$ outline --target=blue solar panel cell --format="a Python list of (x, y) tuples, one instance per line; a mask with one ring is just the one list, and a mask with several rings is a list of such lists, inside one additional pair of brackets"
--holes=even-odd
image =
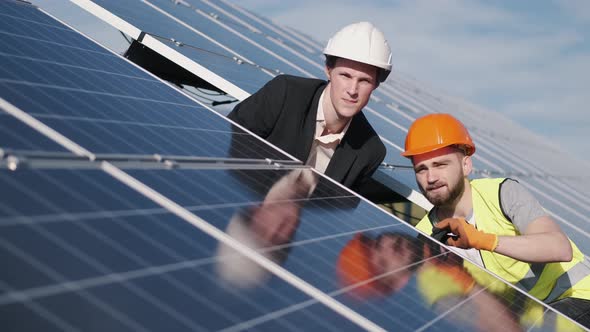
[(415, 173), (412, 167), (407, 169), (403, 168), (387, 168), (381, 167), (379, 170), (380, 173), (386, 176), (390, 176), (391, 177), (402, 184), (408, 188), (417, 192), (421, 192), (420, 191), (416, 182)]
[(408, 159), (400, 155), (401, 151), (400, 149), (404, 150), (404, 145), (406, 132), (399, 123), (399, 117), (392, 114), (389, 110), (384, 109), (384, 105), (374, 105), (368, 105), (372, 108), (369, 110), (365, 109), (364, 114), (370, 122), (372, 126), (383, 140), (387, 150), (387, 153), (384, 162), (392, 165), (410, 167), (411, 163)]
[(2, 111), (0, 106), (0, 148), (5, 152), (13, 150), (20, 151), (34, 151), (57, 152), (67, 152), (67, 150), (48, 138), (12, 116)]
[(61, 25), (47, 15), (46, 14), (36, 10), (31, 10), (30, 4), (25, 2), (11, 1), (4, 1), (0, 3), (0, 15), (8, 19), (11, 17), (15, 17), (23, 20), (27, 20), (34, 23), (48, 25), (53, 26), (57, 26)]

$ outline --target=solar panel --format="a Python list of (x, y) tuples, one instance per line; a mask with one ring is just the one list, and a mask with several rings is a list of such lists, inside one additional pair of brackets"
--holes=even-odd
[[(241, 99), (248, 95), (245, 91), (252, 93), (276, 74), (266, 69), (246, 61), (245, 57), (205, 35), (199, 33), (192, 27), (172, 19), (153, 7), (141, 2), (118, 2), (110, 1), (93, 3), (89, 1), (81, 0), (73, 2), (91, 10), (95, 14), (100, 15), (101, 19), (115, 25), (133, 38), (137, 40), (144, 31), (141, 40), (143, 44), (174, 60), (179, 62), (188, 69), (209, 80), (232, 96)], [(108, 9), (106, 12), (100, 5)]]
[[(2, 186), (13, 193), (10, 199), (2, 201), (0, 228), (1, 261), (11, 267), (1, 277), (0, 315), (4, 328), (26, 330), (156, 330), (161, 329), (188, 330), (216, 330), (292, 307), (302, 302), (313, 302), (283, 317), (277, 317), (266, 323), (267, 328), (296, 329), (352, 328), (352, 323), (341, 320), (338, 316), (281, 279), (275, 278), (267, 284), (245, 291), (230, 287), (215, 275), (215, 266), (233, 258), (219, 256), (216, 252), (219, 242), (135, 192), (99, 169), (79, 169), (54, 166), (49, 168), (21, 170), (14, 172), (3, 170), (0, 174)], [(212, 209), (214, 205), (202, 205), (195, 201), (194, 208)]]
[[(0, 87), (3, 91), (2, 98), (14, 108), (22, 110), (27, 113), (17, 112), (19, 116), (30, 117), (52, 128), (93, 154), (119, 154), (175, 156), (212, 158), (290, 159), (284, 155), (229, 123), (222, 118), (138, 68), (131, 66), (120, 57), (87, 40), (75, 32), (53, 23), (36, 22), (6, 13), (0, 25), (3, 43), (7, 45), (0, 56)], [(38, 149), (48, 145), (43, 140), (29, 139), (29, 147), (6, 140), (1, 143), (3, 147), (18, 149)], [(49, 151), (61, 151), (56, 147)]]
[(303, 76), (314, 77), (323, 75), (323, 67), (315, 61), (310, 61), (306, 56), (297, 56), (293, 49), (283, 47), (281, 43), (276, 42), (260, 34), (250, 30), (232, 20), (225, 19), (222, 12), (217, 11), (219, 7), (213, 7), (211, 2), (199, 1), (176, 3), (164, 0), (157, 0), (146, 2), (152, 7), (159, 11), (172, 15), (176, 19), (187, 24), (211, 38), (234, 50), (241, 50), (243, 57), (275, 73), (296, 73)]
[[(417, 232), (401, 222), (392, 222), (387, 214), (375, 209), (367, 203), (330, 188), (330, 182), (320, 182), (311, 199), (301, 203), (302, 212), (294, 212), (280, 204), (298, 204), (284, 198), (278, 203), (284, 214), (276, 213), (272, 217), (283, 221), (293, 214), (300, 213), (295, 236), (287, 243), (289, 251), (283, 267), (298, 277), (308, 282), (320, 290), (350, 306), (363, 315), (382, 327), (394, 327), (404, 330), (412, 330), (427, 326), (440, 315), (429, 306), (418, 286), (418, 273), (412, 277), (406, 286), (391, 296), (360, 302), (349, 296), (355, 290), (339, 283), (335, 267), (344, 246), (356, 235), (361, 233), (375, 238), (393, 235), (412, 239), (411, 250), (419, 251), (426, 242), (417, 239)], [(235, 207), (243, 204), (230, 204), (233, 208), (209, 210), (194, 206), (195, 195), (199, 190), (191, 189), (190, 178), (197, 185), (203, 185), (209, 188), (220, 185), (230, 177), (219, 170), (202, 171), (198, 170), (182, 170), (155, 175), (152, 171), (136, 170), (128, 170), (127, 173), (160, 193), (165, 193), (166, 197), (184, 206), (212, 225), (243, 241), (246, 236), (233, 230), (236, 212)], [(270, 192), (277, 183), (272, 180), (280, 177), (267, 175), (268, 171), (264, 172), (249, 170), (238, 176), (263, 185), (264, 191)], [(452, 321), (445, 321), (432, 330), (464, 329), (468, 330), (473, 321), (456, 324)], [(524, 310), (519, 306), (526, 298), (509, 286), (508, 294), (502, 294), (506, 299), (510, 296), (515, 296), (513, 311)], [(390, 275), (403, 274), (404, 269), (411, 264), (419, 265), (424, 262), (420, 253), (420, 258), (416, 261), (410, 258), (396, 270), (384, 272)], [(241, 189), (233, 184), (224, 186), (238, 191), (219, 193), (225, 203), (231, 203), (234, 195), (241, 195)], [(507, 285), (486, 275), (492, 282), (483, 284), (485, 289), (503, 288)], [(243, 206), (250, 216), (259, 213), (250, 211), (261, 207), (260, 198), (256, 198), (251, 206)], [(236, 284), (243, 282), (238, 276), (245, 278), (251, 275), (251, 271), (244, 272), (232, 271), (231, 280), (237, 279)], [(486, 291), (482, 291), (462, 304), (467, 307), (475, 304)], [(281, 250), (285, 250), (285, 245), (273, 244)], [(501, 322), (499, 324), (509, 326), (509, 322)], [(206, 199), (211, 199), (210, 195), (205, 195)], [(421, 311), (425, 315), (416, 315)], [(291, 183), (284, 183), (290, 187)]]
[[(109, 150), (105, 153), (123, 153), (126, 161), (108, 163), (48, 153), (42, 159), (33, 154), (15, 163), (0, 159), (0, 186), (12, 194), (0, 201), (0, 261), (12, 268), (0, 277), (0, 321), (11, 330), (149, 330), (153, 329), (238, 331), (247, 329), (280, 330), (471, 330), (477, 328), (526, 329), (534, 331), (554, 330), (557, 323), (575, 327), (569, 320), (477, 267), (465, 272), (460, 258), (418, 233), (412, 227), (310, 169), (287, 162), (264, 164), (252, 159), (227, 160), (235, 133), (227, 130), (228, 122), (165, 84), (83, 38), (25, 3), (1, 2), (0, 13), (19, 25), (25, 17), (29, 24), (42, 23), (54, 35), (51, 39), (42, 29), (20, 37), (50, 44), (43, 52), (55, 57), (61, 51), (71, 51), (74, 63), (55, 63), (51, 69), (37, 67), (46, 60), (38, 53), (9, 53), (3, 56), (25, 70), (15, 55), (27, 58), (31, 68), (56, 75), (57, 85), (51, 76), (34, 74), (25, 81), (1, 80), (6, 86), (0, 96), (8, 101), (2, 107), (21, 122), (26, 114), (40, 120), (27, 125), (72, 151), (70, 144), (89, 149), (89, 154), (102, 153), (94, 142), (70, 133), (90, 130), (66, 123), (73, 116), (98, 114), (92, 104), (80, 102), (87, 92), (121, 93), (98, 84), (102, 80), (116, 87), (130, 79), (136, 84), (122, 95), (130, 99), (156, 95), (185, 111), (187, 121), (215, 127), (228, 134), (223, 154), (213, 154), (203, 162), (203, 153), (176, 155), (171, 165), (136, 157), (147, 152), (140, 146), (153, 132), (136, 132), (139, 141), (126, 141), (133, 151)], [(348, 281), (342, 277), (347, 261), (345, 252), (361, 240), (395, 242), (396, 252), (383, 252), (384, 267), (373, 280)], [(54, 96), (41, 89), (29, 99), (23, 97), (19, 85), (74, 89), (74, 77), (86, 88), (59, 95), (60, 103), (54, 104), (70, 112), (67, 118), (51, 112)], [(116, 67), (97, 68), (85, 79), (79, 79), (85, 67), (84, 57), (68, 48), (86, 52), (91, 45), (99, 56), (113, 61)], [(454, 272), (478, 284), (471, 289), (453, 279)], [(245, 132), (238, 131), (238, 139), (247, 138), (260, 143)], [(0, 36), (13, 34), (0, 23)], [(255, 152), (273, 150), (270, 146), (254, 147)], [(164, 155), (174, 156), (170, 146), (163, 146)], [(143, 119), (141, 113), (131, 113), (130, 120)], [(266, 152), (248, 158), (269, 158)], [(201, 115), (197, 122), (188, 110)], [(95, 99), (108, 107), (111, 101)], [(441, 281), (450, 278), (451, 287)], [(76, 101), (77, 108), (66, 108)], [(115, 76), (127, 72), (125, 79)]]
[[(65, 148), (36, 131), (32, 129), (24, 123), (4, 111), (0, 112), (0, 140), (2, 143), (2, 154), (11, 151), (35, 151), (58, 152), (63, 153), (67, 151)], [(0, 107), (0, 109), (9, 108), (5, 105)]]
[[(412, 256), (396, 269), (384, 272), (390, 277), (403, 273), (408, 266), (421, 266), (412, 272), (406, 286), (389, 296), (359, 300), (351, 295), (359, 285), (343, 285), (337, 278), (337, 262), (345, 244), (359, 234), (375, 237), (402, 236), (411, 240), (409, 250), (420, 250), (428, 241), (418, 239), (416, 231), (325, 179), (321, 179), (310, 198), (291, 199), (281, 190), (281, 200), (266, 200), (277, 185), (292, 187), (292, 182), (280, 182), (295, 172), (312, 172), (308, 170), (205, 169), (188, 166), (177, 169), (154, 168), (148, 169), (121, 163), (116, 168), (107, 164), (58, 163), (0, 171), (0, 184), (13, 194), (0, 204), (1, 261), (13, 267), (1, 277), (0, 315), (7, 326), (23, 326), (31, 330), (51, 330), (76, 329), (91, 330), (118, 329), (241, 330), (246, 328), (302, 330), (359, 328), (300, 290), (301, 285), (278, 278), (231, 248), (229, 240), (210, 236), (178, 217), (180, 211), (158, 201), (164, 197), (194, 214), (195, 218), (182, 217), (209, 233), (212, 226), (256, 250), (259, 255), (282, 264), (287, 274), (303, 280), (312, 287), (349, 306), (379, 328), (447, 330), (470, 330), (483, 322), (467, 318), (483, 314), (477, 308), (480, 302), (505, 307), (511, 316), (531, 307), (541, 310), (540, 323), (531, 330), (544, 330), (553, 312), (484, 272), (479, 290), (457, 304), (451, 313), (432, 305), (419, 285), (426, 272), (418, 269), (429, 267), (442, 258), (451, 259), (454, 254), (439, 254), (432, 257)], [(260, 224), (262, 208), (275, 209), (272, 218), (282, 218), (284, 227), (297, 223), (290, 236), (267, 235), (269, 223)], [(495, 323), (507, 329), (514, 325), (512, 319)], [(131, 179), (140, 180), (133, 187), (151, 199), (126, 186)], [(146, 195), (142, 188), (156, 191), (156, 195)], [(301, 208), (298, 213), (286, 206)]]
[(371, 107), (366, 107), (364, 113), (371, 124), (373, 128), (377, 131), (384, 142), (387, 152), (384, 162), (385, 163), (398, 166), (411, 167), (411, 163), (407, 158), (400, 156), (400, 149), (403, 149), (403, 144), (407, 130), (399, 124), (398, 120), (394, 113), (385, 115), (381, 112), (377, 112)]
[(262, 16), (257, 15), (229, 1), (214, 1), (202, 0), (201, 2), (209, 5), (215, 8), (215, 14), (228, 17), (256, 32), (294, 48), (299, 49), (310, 55), (311, 57), (316, 56), (323, 59), (323, 54), (317, 51), (321, 46), (314, 39), (307, 36), (303, 36), (301, 33), (297, 34), (281, 26), (277, 25), (270, 20)]

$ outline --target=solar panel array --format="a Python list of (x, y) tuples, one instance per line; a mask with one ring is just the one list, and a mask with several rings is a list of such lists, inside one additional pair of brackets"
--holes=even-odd
[[(5, 193), (0, 203), (0, 259), (5, 269), (0, 278), (0, 324), (9, 330), (143, 330), (415, 330), (523, 329), (550, 331), (572, 322), (482, 270), (472, 276), (479, 283), (468, 293), (439, 294), (450, 286), (442, 282), (461, 264), (460, 258), (444, 250), (403, 222), (234, 125), (208, 107), (88, 39), (25, 2), (0, 1), (0, 150), (0, 185)], [(165, 1), (145, 2), (96, 1), (101, 6), (147, 34), (142, 38), (156, 48), (161, 41), (164, 56), (197, 61), (183, 64), (192, 70), (201, 66), (212, 73), (213, 83), (250, 93), (278, 72), (315, 76), (321, 67), (318, 45), (224, 1)], [(397, 167), (384, 167), (383, 174), (412, 187), (406, 160), (399, 158), (399, 140), (412, 118), (436, 105), (451, 105), (449, 101), (420, 92), (420, 99), (408, 92), (412, 83), (399, 79), (383, 87), (367, 112), (385, 127), (377, 129), (389, 145), (387, 162)], [(362, 234), (368, 239), (401, 242), (397, 252), (386, 254), (387, 266), (374, 282), (343, 283), (338, 276), (339, 255)], [(548, 192), (547, 186), (532, 173), (544, 170), (526, 159), (515, 166), (491, 157), (501, 150), (491, 144), (478, 162), (482, 177), (488, 169), (518, 173), (535, 190)], [(574, 222), (581, 211), (571, 207), (571, 215), (562, 215), (562, 198), (574, 201), (571, 189), (561, 184), (544, 199), (553, 202), (561, 223), (583, 231), (586, 225)], [(359, 298), (358, 293), (377, 282), (380, 291)], [(476, 134), (488, 139), (494, 132), (482, 131)], [(409, 105), (426, 109), (408, 113)]]
[[(383, 166), (375, 177), (381, 182), (393, 183), (393, 190), (410, 192), (406, 197), (428, 210), (429, 205), (418, 192), (409, 160), (400, 156), (408, 126), (419, 116), (434, 112), (444, 112), (454, 114), (466, 124), (476, 143), (478, 150), (474, 158), (474, 177), (510, 177), (519, 180), (534, 193), (567, 233), (585, 253), (590, 252), (590, 223), (585, 216), (590, 212), (590, 199), (584, 189), (590, 180), (575, 167), (568, 166), (579, 163), (558, 148), (511, 122), (500, 115), (482, 110), (461, 100), (433, 92), (394, 70), (390, 78), (374, 92), (365, 114), (386, 145), (387, 153)], [(225, 59), (234, 56), (243, 61), (234, 62), (222, 68), (207, 67), (230, 83), (247, 78), (251, 85), (236, 83), (249, 93), (254, 92), (279, 72), (303, 76), (323, 77), (321, 46), (310, 38), (297, 35), (228, 1), (170, 1), (166, 0), (130, 2), (74, 0), (83, 8), (91, 8), (101, 18), (111, 23), (123, 18), (135, 28), (123, 31), (129, 34), (140, 31), (158, 36), (159, 40), (171, 44), (171, 50), (162, 53), (180, 63), (173, 51), (180, 52), (199, 64), (204, 53), (211, 59), (211, 52), (218, 53), (217, 47), (228, 49), (231, 53), (216, 58)], [(98, 4), (105, 12), (95, 11), (94, 4)], [(241, 69), (259, 68), (253, 72), (245, 72)], [(198, 56), (187, 52), (196, 50), (202, 54)]]

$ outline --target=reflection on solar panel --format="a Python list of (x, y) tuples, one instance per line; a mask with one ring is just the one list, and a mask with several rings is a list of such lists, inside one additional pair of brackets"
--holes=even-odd
[[(475, 266), (463, 269), (463, 260), (364, 199), (294, 161), (134, 65), (95, 44), (25, 2), (5, 1), (0, 2), (0, 39), (3, 45), (0, 54), (0, 150), (0, 186), (5, 193), (0, 202), (0, 261), (5, 268), (0, 278), (0, 320), (4, 329), (25, 331), (194, 330), (406, 330), (465, 331), (481, 329), (548, 331), (575, 327), (570, 320)], [(240, 21), (268, 28), (270, 23), (246, 14)], [(223, 1), (214, 5), (238, 16), (242, 12)], [(396, 182), (402, 187), (411, 187), (409, 174)], [(287, 36), (290, 32), (278, 28), (265, 34)], [(289, 37), (289, 48), (302, 43), (297, 36)], [(367, 258), (368, 252), (382, 260), (377, 265)], [(153, 19), (154, 30), (169, 23)], [(201, 54), (207, 64), (217, 61)], [(563, 189), (563, 199), (572, 199)], [(379, 245), (396, 250), (382, 251)], [(144, 158), (155, 153), (161, 158)]]
[[(173, 170), (164, 168), (148, 169), (117, 165), (121, 170), (108, 164), (80, 165), (60, 163), (0, 172), (0, 184), (13, 194), (3, 200), (0, 210), (2, 262), (11, 267), (2, 277), (1, 313), (5, 326), (24, 326), (24, 330), (140, 330), (149, 329), (200, 330), (240, 330), (248, 328), (275, 330), (356, 329), (355, 325), (299, 289), (303, 283), (276, 277), (232, 248), (232, 242), (218, 235), (222, 230), (241, 243), (257, 250), (258, 255), (283, 266), (286, 275), (303, 280), (315, 290), (347, 305), (367, 319), (361, 326), (368, 329), (393, 328), (400, 330), (428, 329), (444, 331), (496, 326), (507, 331), (518, 326), (518, 315), (539, 312), (539, 316), (522, 324), (535, 330), (550, 330), (556, 317), (551, 311), (486, 273), (473, 274), (482, 285), (460, 301), (453, 292), (444, 300), (431, 298), (453, 286), (440, 281), (457, 256), (443, 253), (425, 256), (422, 249), (431, 242), (418, 238), (417, 232), (322, 178), (309, 199), (289, 197), (280, 185), (291, 189), (300, 177), (291, 175), (311, 170), (259, 170), (182, 168)], [(387, 256), (393, 268), (381, 272), (384, 276), (371, 291), (377, 294), (361, 302), (357, 293), (366, 292), (365, 285), (343, 284), (337, 277), (336, 262), (342, 259), (344, 248), (360, 235), (385, 241), (395, 239), (406, 241), (397, 255)], [(276, 218), (280, 215), (282, 229), (269, 229), (264, 216)], [(178, 205), (178, 209), (159, 203), (158, 192)], [(146, 190), (145, 184), (156, 191), (149, 199), (133, 190)], [(139, 180), (132, 190), (117, 179), (125, 182)], [(423, 288), (426, 281), (443, 289)], [(182, 215), (182, 211), (194, 214), (192, 219)], [(402, 282), (405, 287), (389, 289)], [(280, 200), (270, 196), (278, 192)], [(273, 215), (265, 214), (265, 209), (273, 211)], [(503, 313), (498, 308), (511, 309)]]
[[(215, 266), (236, 258), (220, 257), (217, 251), (219, 242), (127, 187), (99, 169), (66, 169), (57, 167), (17, 171), (12, 173), (2, 172), (0, 183), (13, 193), (9, 200), (3, 200), (1, 228), (2, 262), (11, 266), (2, 276), (1, 314), (4, 327), (26, 330), (192, 330), (216, 330), (263, 316), (268, 313), (288, 309), (300, 303), (309, 304), (287, 315), (265, 323), (268, 328), (289, 328), (295, 326), (311, 329), (349, 327), (353, 323), (341, 322), (337, 315), (284, 281), (277, 279), (252, 291), (242, 291), (228, 287), (215, 274)], [(216, 183), (218, 189), (229, 182), (214, 172), (204, 172), (204, 177), (191, 178), (194, 174), (178, 174), (174, 171), (142, 171), (155, 180), (188, 180), (197, 185), (183, 186), (188, 190), (199, 190), (200, 185)], [(222, 207), (213, 203), (211, 198), (194, 196), (191, 208), (222, 216), (239, 208), (239, 204)], [(235, 191), (229, 202), (243, 204), (248, 195)]]

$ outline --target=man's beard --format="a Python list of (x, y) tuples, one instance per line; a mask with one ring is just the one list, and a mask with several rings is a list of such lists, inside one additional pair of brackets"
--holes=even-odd
[(450, 190), (450, 191), (441, 195), (437, 194), (433, 195), (428, 191), (422, 190), (427, 199), (431, 203), (435, 206), (446, 206), (451, 205), (463, 194), (465, 187), (464, 180), (461, 176), (458, 182), (453, 186), (446, 185)]

